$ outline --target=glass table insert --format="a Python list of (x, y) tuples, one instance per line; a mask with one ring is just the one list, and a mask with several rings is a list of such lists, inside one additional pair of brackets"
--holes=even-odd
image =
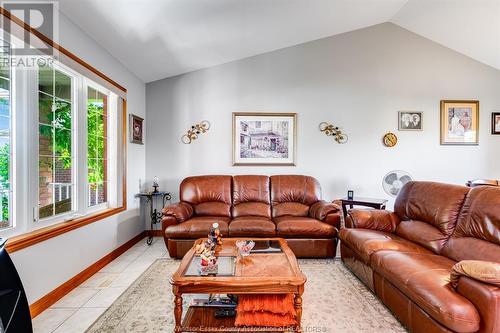
[[(209, 274), (208, 276), (235, 276), (236, 264), (236, 256), (219, 256), (217, 258), (218, 270), (216, 274)], [(206, 276), (208, 275), (200, 273), (201, 261), (201, 256), (194, 256), (191, 261), (189, 265), (183, 275), (186, 276)]]

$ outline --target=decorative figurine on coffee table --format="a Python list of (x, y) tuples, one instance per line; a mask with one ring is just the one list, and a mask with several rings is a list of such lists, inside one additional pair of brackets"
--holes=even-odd
[(220, 231), (218, 223), (213, 223), (208, 236), (209, 241), (213, 243), (215, 247), (215, 245), (222, 245), (222, 235)]
[(199, 270), (201, 275), (217, 274), (218, 270), (217, 258), (216, 257), (214, 251), (210, 249), (206, 246), (204, 250), (201, 254), (200, 257), (200, 265)]
[(195, 245), (195, 253), (196, 255), (200, 255), (206, 250), (212, 250), (212, 246), (211, 245), (208, 241), (205, 241), (201, 243)]

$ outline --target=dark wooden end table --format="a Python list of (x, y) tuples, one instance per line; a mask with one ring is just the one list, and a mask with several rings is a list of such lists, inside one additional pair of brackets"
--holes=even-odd
[(347, 214), (348, 212), (347, 207), (348, 205), (351, 210), (354, 206), (359, 206), (370, 207), (376, 209), (385, 209), (386, 207), (386, 203), (389, 201), (386, 199), (366, 198), (364, 197), (354, 197), (353, 199), (349, 199), (345, 197), (341, 199), (344, 218), (344, 219), (347, 218)]

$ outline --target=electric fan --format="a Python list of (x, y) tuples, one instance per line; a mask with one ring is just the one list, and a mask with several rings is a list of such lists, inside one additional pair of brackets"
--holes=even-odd
[(399, 170), (393, 170), (386, 174), (383, 178), (383, 183), (382, 181), (384, 191), (391, 196), (396, 197), (403, 186), (407, 183), (413, 180), (411, 176), (405, 171)]

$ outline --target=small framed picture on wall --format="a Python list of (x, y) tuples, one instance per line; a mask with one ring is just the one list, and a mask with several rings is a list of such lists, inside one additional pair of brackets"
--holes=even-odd
[(496, 113), (492, 113), (492, 134), (495, 135), (500, 135), (500, 112), (494, 112)]
[(423, 112), (419, 111), (398, 111), (398, 130), (403, 131), (423, 131)]
[(133, 143), (140, 144), (144, 144), (143, 135), (143, 121), (144, 119), (138, 116), (131, 114), (129, 116), (129, 130), (130, 142)]
[(479, 141), (479, 101), (473, 100), (469, 101), (441, 100), (441, 145), (478, 145)]

